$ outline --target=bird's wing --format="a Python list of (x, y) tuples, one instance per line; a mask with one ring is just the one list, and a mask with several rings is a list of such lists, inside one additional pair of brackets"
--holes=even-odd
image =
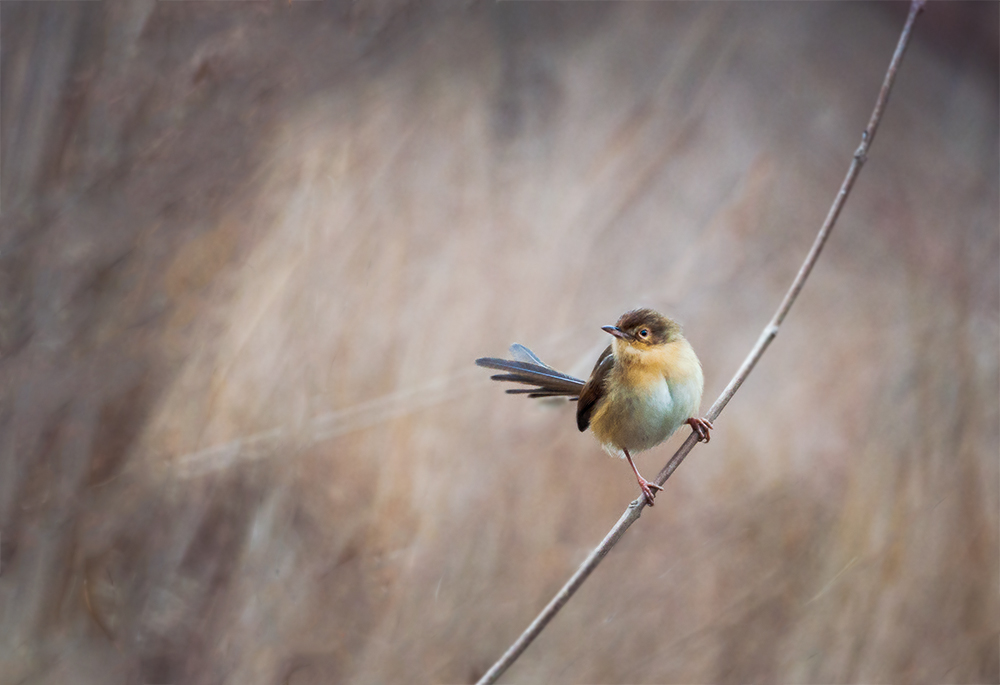
[(585, 431), (589, 426), (591, 417), (599, 401), (605, 395), (605, 380), (614, 366), (614, 357), (612, 353), (612, 346), (609, 345), (599, 357), (589, 379), (580, 393), (579, 401), (577, 409), (577, 422), (580, 432)]
[(511, 353), (517, 359), (481, 358), (476, 360), (476, 365), (508, 372), (491, 376), (492, 380), (513, 382), (536, 386), (532, 388), (507, 389), (508, 394), (526, 394), (530, 397), (554, 397), (563, 396), (576, 399), (585, 385), (583, 380), (557, 371), (543, 362), (527, 348), (522, 345), (516, 344), (511, 347)]

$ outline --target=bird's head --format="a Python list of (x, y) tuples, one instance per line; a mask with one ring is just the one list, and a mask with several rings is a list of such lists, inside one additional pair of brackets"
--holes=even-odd
[(643, 353), (668, 344), (681, 337), (681, 326), (674, 321), (651, 309), (646, 308), (628, 311), (621, 316), (616, 325), (601, 327), (614, 337), (613, 346), (616, 358), (635, 355), (642, 356)]

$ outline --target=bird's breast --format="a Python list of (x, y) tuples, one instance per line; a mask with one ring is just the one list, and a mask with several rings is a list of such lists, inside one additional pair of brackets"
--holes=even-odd
[[(614, 368), (607, 381), (605, 397), (591, 419), (591, 427), (595, 435), (605, 448), (614, 453), (624, 449), (634, 452), (650, 449), (665, 440), (698, 411), (703, 385), (700, 365), (691, 351), (692, 362), (682, 358), (678, 363), (664, 364), (659, 360), (654, 364), (623, 364)], [(664, 367), (674, 372), (667, 375), (663, 371)], [(681, 353), (689, 351), (691, 347), (687, 346)]]

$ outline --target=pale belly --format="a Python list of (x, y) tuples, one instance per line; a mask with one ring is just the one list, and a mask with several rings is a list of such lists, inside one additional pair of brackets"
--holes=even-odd
[(665, 380), (644, 392), (618, 394), (614, 402), (604, 401), (595, 412), (591, 424), (596, 437), (610, 453), (620, 456), (622, 448), (634, 453), (652, 448), (667, 439), (696, 412), (700, 398), (700, 388), (676, 384), (671, 387)]

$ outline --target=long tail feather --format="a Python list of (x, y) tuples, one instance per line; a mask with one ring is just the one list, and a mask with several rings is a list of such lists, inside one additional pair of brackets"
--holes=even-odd
[(540, 360), (536, 355), (523, 345), (516, 344), (511, 346), (511, 353), (516, 359), (482, 358), (476, 360), (476, 364), (482, 367), (500, 370), (508, 373), (492, 375), (493, 380), (519, 383), (535, 386), (531, 388), (518, 388), (506, 390), (511, 394), (526, 394), (530, 397), (568, 397), (572, 399), (578, 398), (585, 384), (583, 380), (557, 371)]
[(509, 349), (513, 360), (523, 362), (532, 363), (552, 369), (539, 358), (527, 347), (518, 343), (513, 343)]

